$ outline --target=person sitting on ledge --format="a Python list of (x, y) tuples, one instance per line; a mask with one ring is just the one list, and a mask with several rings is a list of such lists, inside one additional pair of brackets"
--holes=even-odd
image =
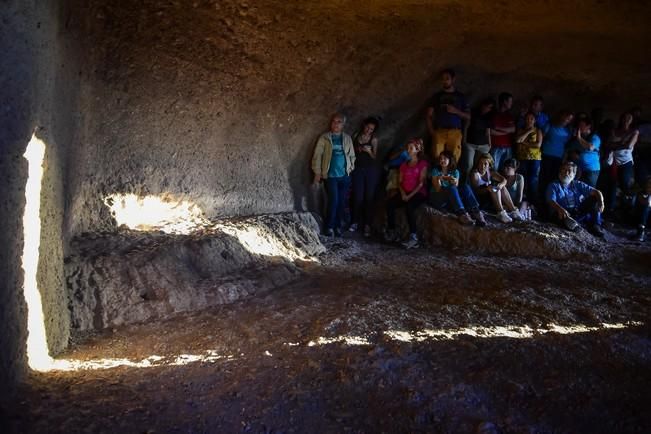
[(601, 192), (584, 182), (575, 179), (577, 168), (575, 163), (568, 161), (561, 165), (557, 179), (548, 186), (546, 194), (546, 200), (550, 210), (550, 216), (562, 226), (571, 231), (578, 231), (581, 225), (585, 225), (589, 232), (598, 237), (603, 237), (604, 233), (601, 224), (601, 214), (604, 208), (604, 200)]
[(533, 211), (533, 207), (531, 205), (524, 197), (525, 178), (517, 172), (519, 165), (518, 161), (512, 158), (505, 160), (502, 171), (502, 175), (506, 180), (506, 190), (508, 191), (514, 206), (518, 208), (522, 216), (527, 220), (531, 220), (531, 215)]
[(483, 214), (479, 209), (479, 205), (470, 187), (466, 184), (459, 186), (459, 181), (460, 175), (453, 154), (449, 151), (444, 151), (439, 154), (438, 164), (434, 166), (431, 172), (433, 189), (430, 195), (430, 203), (434, 208), (443, 209), (447, 207), (457, 215), (461, 224), (468, 225), (472, 225), (474, 220), (469, 216), (469, 211), (478, 226), (485, 226), (486, 224)]
[(352, 139), (349, 135), (343, 132), (346, 118), (343, 114), (337, 113), (332, 116), (330, 124), (330, 131), (322, 134), (317, 140), (311, 164), (314, 175), (314, 184), (318, 185), (324, 179), (328, 198), (328, 207), (324, 232), (326, 236), (341, 235), (341, 223), (344, 213), (345, 197), (350, 185), (350, 173), (354, 170), (355, 154)]
[(525, 219), (514, 205), (506, 188), (506, 180), (500, 174), (493, 170), (493, 160), (490, 154), (486, 153), (480, 156), (477, 161), (470, 176), (470, 182), (474, 191), (482, 204), (491, 203), (497, 212), (497, 218), (503, 223), (511, 223), (514, 219), (520, 221)]
[(646, 229), (651, 211), (651, 175), (646, 180), (644, 188), (635, 196), (633, 209), (635, 218), (638, 225), (635, 239), (640, 242), (644, 242), (646, 237)]
[(403, 245), (405, 248), (412, 248), (418, 246), (418, 241), (415, 212), (418, 207), (427, 200), (426, 180), (428, 163), (423, 158), (423, 141), (420, 139), (411, 139), (407, 145), (407, 150), (409, 154), (409, 161), (401, 164), (399, 171), (399, 194), (388, 199), (387, 204), (387, 217), (388, 229), (385, 237), (387, 241), (397, 241), (397, 235), (395, 232), (395, 210), (405, 206), (410, 233), (409, 238)]

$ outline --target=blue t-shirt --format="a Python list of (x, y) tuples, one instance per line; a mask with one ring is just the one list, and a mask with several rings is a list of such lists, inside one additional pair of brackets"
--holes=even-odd
[(582, 147), (578, 140), (574, 139), (570, 144), (569, 149), (577, 151), (579, 155), (578, 166), (584, 171), (600, 171), (600, 157), (599, 152), (601, 140), (597, 134), (593, 133), (584, 139), (594, 146), (594, 150), (588, 150)]
[(547, 129), (543, 129), (544, 137), (542, 145), (542, 154), (553, 157), (562, 158), (565, 150), (566, 145), (570, 139), (571, 133), (569, 129), (565, 127), (548, 125)]
[(399, 168), (402, 163), (410, 161), (410, 157), (408, 152), (406, 151), (402, 151), (399, 156), (393, 159), (388, 161), (387, 165), (391, 168)]
[[(431, 172), (431, 176), (434, 177), (438, 176), (442, 176), (443, 174), (439, 166), (434, 166)], [(448, 173), (448, 175), (453, 177), (457, 179), (458, 181), (460, 174), (459, 176), (459, 171), (456, 169), (451, 172)], [(441, 180), (441, 186), (445, 188), (446, 187), (450, 187), (450, 183), (449, 182), (445, 180)]]
[(432, 105), (435, 112), (435, 128), (440, 129), (462, 129), (462, 120), (457, 114), (448, 113), (446, 108), (442, 105), (450, 105), (464, 112), (468, 111), (468, 106), (466, 102), (465, 97), (462, 93), (455, 90), (454, 92), (449, 92), (441, 91), (436, 93), (433, 97)]
[(329, 167), (328, 174), (328, 178), (334, 178), (346, 176), (346, 160), (344, 152), (343, 141), (343, 135), (341, 134), (337, 135), (331, 134), (330, 138), (332, 145), (332, 154)]
[(579, 206), (591, 193), (594, 189), (587, 184), (581, 181), (575, 180), (566, 186), (565, 186), (558, 180), (549, 184), (546, 193), (546, 198), (548, 202), (554, 201), (567, 210), (573, 210)]

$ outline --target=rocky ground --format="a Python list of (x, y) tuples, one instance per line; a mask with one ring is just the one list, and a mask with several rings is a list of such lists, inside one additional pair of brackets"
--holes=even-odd
[(112, 329), (80, 339), (62, 358), (76, 363), (80, 370), (33, 374), (16, 401), (1, 408), (9, 432), (280, 433), (299, 432), (367, 433), (392, 432), (499, 433), (641, 433), (650, 431), (651, 335), (648, 320), (651, 309), (651, 249), (617, 239), (610, 244), (613, 255), (605, 259), (585, 254), (566, 260), (526, 259), (517, 257), (458, 254), (451, 250), (425, 249), (408, 250), (346, 234), (344, 239), (326, 240), (327, 251), (314, 262), (300, 261), (302, 278), (264, 295), (161, 321)]

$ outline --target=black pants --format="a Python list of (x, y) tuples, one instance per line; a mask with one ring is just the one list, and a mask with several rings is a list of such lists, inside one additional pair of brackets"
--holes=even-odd
[(395, 229), (395, 213), (396, 209), (404, 207), (406, 208), (406, 212), (410, 233), (416, 233), (417, 230), (416, 225), (416, 219), (415, 215), (416, 209), (426, 201), (426, 197), (418, 193), (417, 193), (407, 202), (403, 201), (401, 196), (399, 194), (391, 198), (387, 201), (387, 210), (388, 228), (392, 230)]

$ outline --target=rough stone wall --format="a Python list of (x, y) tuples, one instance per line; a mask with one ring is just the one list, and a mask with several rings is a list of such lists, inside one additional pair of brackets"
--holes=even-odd
[(328, 115), (339, 108), (351, 116), (347, 129), (351, 133), (361, 118), (372, 113), (383, 117), (381, 150), (409, 135), (425, 133), (423, 118), (426, 99), (439, 87), (435, 72), (448, 64), (459, 70), (458, 87), (474, 101), (507, 89), (515, 94), (517, 107), (535, 93), (543, 93), (551, 111), (567, 107), (587, 111), (601, 104), (612, 113), (649, 100), (651, 96), (649, 58), (642, 55), (649, 42), (647, 24), (649, 9), (635, 1), (462, 2), (446, 0), (377, 0), (372, 2), (198, 1), (149, 0), (142, 2), (90, 0), (82, 10), (88, 46), (84, 57), (87, 75), (84, 111), (89, 113), (74, 164), (67, 223), (70, 234), (115, 227), (100, 198), (113, 192), (151, 194), (168, 192), (199, 204), (209, 217), (310, 209), (317, 207), (315, 191), (310, 189), (308, 162), (316, 136), (327, 126)]
[(67, 346), (70, 326), (63, 280), (63, 249), (62, 234), (64, 201), (63, 178), (66, 146), (71, 140), (75, 121), (73, 116), (77, 83), (74, 77), (78, 71), (72, 40), (64, 37), (66, 11), (55, 2), (17, 1), (4, 1), (0, 10), (0, 51), (3, 55), (0, 77), (0, 146), (0, 173), (2, 185), (0, 192), (0, 220), (3, 226), (0, 236), (0, 310), (0, 329), (0, 389), (10, 391), (26, 371), (27, 310), (23, 294), (23, 275), (21, 258), (23, 250), (23, 219), (28, 165), (23, 155), (34, 130), (46, 144), (40, 213), (42, 221), (39, 269), (37, 278), (43, 301), (48, 343), (51, 354), (55, 354)]

